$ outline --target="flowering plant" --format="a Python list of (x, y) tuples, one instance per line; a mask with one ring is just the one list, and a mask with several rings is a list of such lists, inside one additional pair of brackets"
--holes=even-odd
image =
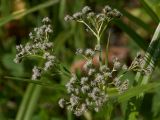
[[(129, 89), (129, 79), (124, 79), (124, 77), (128, 72), (133, 71), (139, 72), (143, 74), (148, 74), (151, 70), (150, 66), (143, 68), (144, 63), (145, 64), (142, 56), (138, 54), (136, 58), (133, 61), (130, 66), (124, 65), (117, 59), (119, 58), (114, 58), (112, 66), (109, 66), (108, 61), (108, 56), (107, 54), (104, 62), (102, 54), (101, 39), (102, 36), (112, 20), (120, 18), (123, 15), (116, 9), (112, 9), (110, 6), (106, 5), (100, 13), (95, 13), (89, 6), (85, 6), (81, 11), (65, 17), (65, 21), (68, 21), (82, 23), (86, 28), (87, 32), (90, 32), (94, 36), (96, 40), (96, 45), (95, 43), (94, 49), (89, 48), (85, 49), (77, 49), (76, 54), (82, 56), (86, 61), (84, 65), (80, 76), (76, 72), (74, 73), (68, 72), (70, 78), (66, 85), (66, 87), (68, 94), (68, 98), (62, 98), (58, 101), (61, 108), (67, 107), (67, 109), (71, 110), (75, 115), (79, 116), (90, 110), (93, 110), (97, 112), (103, 107), (106, 102), (110, 100), (110, 95), (108, 91), (110, 89), (116, 89), (118, 94), (122, 94)], [(41, 64), (34, 66), (32, 70), (32, 75), (31, 80), (41, 80), (41, 78), (45, 73), (49, 71), (53, 68), (59, 68), (56, 66), (60, 65), (60, 62), (54, 53), (54, 48), (53, 43), (49, 41), (50, 35), (53, 31), (50, 24), (51, 20), (47, 17), (42, 20), (43, 25), (34, 29), (34, 31), (29, 34), (31, 41), (24, 45), (20, 45), (16, 46), (17, 52), (14, 62), (19, 63), (26, 57), (36, 57), (42, 60)], [(98, 55), (98, 65), (95, 65), (93, 61), (94, 57)], [(109, 42), (109, 38), (106, 47), (108, 53)]]

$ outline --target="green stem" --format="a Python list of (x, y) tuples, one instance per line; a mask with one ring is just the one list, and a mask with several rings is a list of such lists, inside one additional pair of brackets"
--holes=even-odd
[(100, 42), (100, 38), (101, 37), (97, 36), (97, 44), (100, 48), (99, 55), (99, 61), (101, 67), (102, 64), (102, 50)]
[(42, 90), (42, 86), (38, 85), (34, 85), (34, 90), (33, 90), (31, 98), (28, 104), (28, 106), (25, 113), (24, 118), (24, 120), (31, 120), (32, 116), (37, 105), (38, 100), (41, 92)]
[(100, 25), (100, 27), (99, 27), (97, 32), (99, 36), (100, 36), (100, 35), (102, 28), (104, 22), (103, 21)]
[(84, 24), (93, 34), (93, 35), (97, 37), (97, 34), (96, 33), (86, 22), (82, 21), (77, 21)]
[(39, 98), (42, 88), (42, 86), (33, 84), (29, 84), (27, 88), (26, 92), (24, 96), (18, 112), (16, 118), (16, 120), (31, 120), (33, 114)]
[(110, 32), (109, 30), (108, 41), (107, 39), (106, 52), (106, 58), (105, 63), (108, 67), (108, 55), (109, 49), (110, 37)]
[(101, 31), (99, 36), (101, 37), (104, 32), (107, 28), (110, 21), (109, 19), (106, 24)]
[(69, 110), (67, 110), (67, 120), (73, 120), (73, 116), (71, 111)]
[(105, 115), (105, 120), (111, 120), (111, 118), (113, 110), (113, 103), (109, 102), (108, 104), (107, 102), (106, 111), (107, 111)]
[(4, 78), (7, 79), (15, 80), (18, 81), (31, 83), (39, 85), (46, 87), (53, 88), (53, 84), (52, 84), (49, 82), (43, 82), (43, 80), (34, 80), (22, 78), (14, 77), (5, 76)]
[(19, 109), (15, 120), (23, 120), (23, 117), (25, 113), (25, 111), (28, 105), (28, 103), (30, 99), (32, 92), (34, 88), (34, 84), (29, 84), (25, 93), (22, 101)]

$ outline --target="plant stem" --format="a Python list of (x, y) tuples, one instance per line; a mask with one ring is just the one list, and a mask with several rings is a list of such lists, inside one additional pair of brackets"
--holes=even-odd
[(15, 120), (23, 120), (23, 117), (25, 113), (25, 111), (28, 105), (29, 100), (32, 94), (32, 92), (34, 88), (34, 84), (29, 84), (27, 87), (27, 89), (25, 93), (22, 101), (19, 109)]
[(93, 34), (93, 35), (97, 37), (97, 34), (95, 32), (86, 22), (82, 21), (77, 21), (84, 24)]
[(100, 48), (99, 53), (99, 61), (101, 67), (102, 64), (102, 50), (100, 42), (100, 38), (101, 37), (97, 36), (97, 44)]
[(37, 104), (36, 104), (39, 98), (42, 88), (42, 86), (38, 85), (37, 85), (30, 83), (27, 88), (26, 92), (24, 96), (18, 112), (16, 118), (16, 120), (31, 120), (31, 118), (34, 112), (35, 108)]
[(42, 86), (38, 85), (34, 85), (34, 90), (33, 90), (31, 98), (28, 104), (28, 106), (25, 113), (24, 118), (24, 120), (31, 120), (33, 114), (37, 104), (40, 94), (42, 90)]
[(108, 67), (108, 55), (109, 49), (110, 37), (110, 31), (109, 31), (107, 43), (106, 48), (106, 58), (105, 63)]
[(69, 110), (67, 110), (67, 120), (73, 120), (72, 112)]

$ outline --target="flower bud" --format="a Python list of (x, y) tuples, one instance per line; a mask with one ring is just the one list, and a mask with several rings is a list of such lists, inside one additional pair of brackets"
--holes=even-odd
[(89, 13), (91, 10), (92, 9), (88, 6), (86, 6), (82, 9), (82, 13), (85, 14)]

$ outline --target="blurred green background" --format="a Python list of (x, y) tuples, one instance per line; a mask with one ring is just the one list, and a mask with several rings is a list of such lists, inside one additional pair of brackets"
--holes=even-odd
[[(151, 38), (159, 22), (160, 14), (160, 0), (0, 0), (0, 120), (14, 120), (27, 85), (27, 82), (17, 81), (8, 79), (4, 79), (4, 76), (16, 76), (26, 78), (31, 75), (31, 70), (34, 64), (34, 61), (30, 59), (25, 61), (21, 64), (15, 64), (13, 61), (16, 53), (15, 46), (19, 44), (24, 44), (29, 40), (28, 33), (35, 27), (41, 24), (41, 19), (47, 16), (51, 19), (54, 32), (50, 40), (54, 42), (54, 50), (60, 61), (71, 69), (76, 69), (79, 64), (79, 58), (75, 56), (76, 48), (93, 48), (95, 42), (92, 36), (85, 32), (84, 26), (76, 23), (66, 23), (63, 17), (67, 14), (72, 14), (80, 9), (84, 6), (87, 5), (96, 11), (101, 10), (105, 5), (109, 5), (121, 11), (124, 15), (122, 19), (113, 21), (109, 29), (111, 32), (109, 58), (115, 55), (121, 58), (122, 61), (130, 64), (132, 60), (138, 51), (145, 51), (147, 48)], [(65, 92), (64, 84), (69, 79), (65, 77), (56, 75), (48, 79), (56, 86), (52, 88), (44, 87), (42, 92), (36, 109), (33, 116), (32, 120), (105, 120), (107, 117), (107, 111), (106, 107), (99, 113), (91, 113), (78, 118), (65, 110), (60, 108), (59, 107), (57, 102), (60, 97), (64, 96)], [(158, 88), (145, 95), (141, 109), (141, 120), (160, 120), (160, 88)], [(113, 120), (123, 120), (124, 117), (125, 103), (115, 105), (114, 111), (112, 116)], [(153, 75), (152, 81), (159, 81), (160, 73), (158, 68)], [(108, 31), (105, 32), (102, 43), (104, 49), (105, 47), (108, 36)], [(127, 77), (134, 79), (132, 74)]]

